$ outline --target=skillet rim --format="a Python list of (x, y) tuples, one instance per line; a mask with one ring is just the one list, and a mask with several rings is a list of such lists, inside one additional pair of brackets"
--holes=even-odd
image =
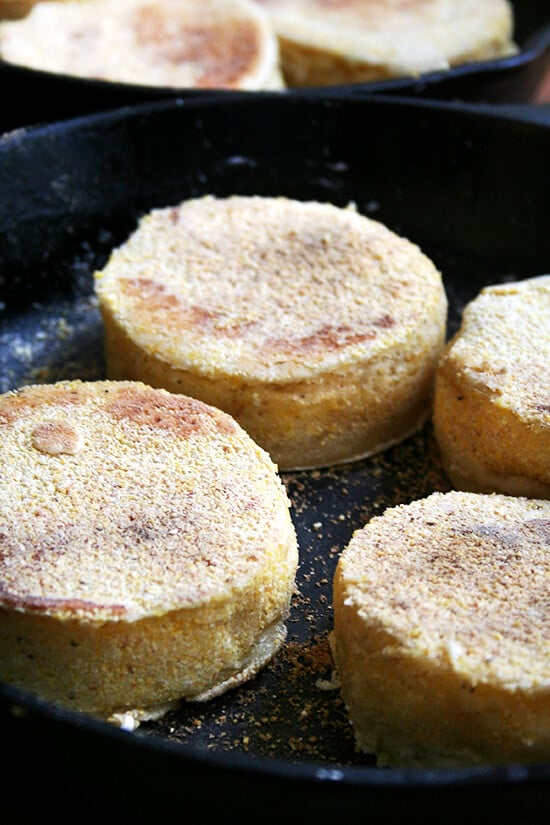
[(406, 788), (425, 789), (459, 788), (471, 785), (495, 786), (510, 785), (531, 785), (550, 780), (550, 763), (511, 764), (503, 766), (487, 766), (459, 768), (409, 768), (393, 767), (389, 770), (369, 765), (335, 765), (327, 761), (311, 762), (294, 762), (278, 757), (267, 757), (234, 750), (224, 751), (203, 751), (186, 742), (174, 742), (154, 733), (144, 733), (126, 731), (104, 721), (60, 707), (20, 689), (0, 682), (0, 712), (17, 716), (23, 712), (50, 724), (54, 735), (59, 725), (68, 725), (74, 731), (82, 730), (106, 743), (113, 742), (130, 743), (132, 748), (141, 751), (167, 755), (176, 761), (216, 770), (241, 772), (266, 779), (272, 778), (359, 789), (363, 788), (394, 789)]
[[(447, 85), (452, 92), (454, 84), (463, 80), (488, 79), (489, 85), (493, 78), (523, 70), (527, 71), (535, 69), (539, 81), (550, 62), (550, 15), (546, 23), (542, 22), (526, 34), (516, 54), (459, 64), (443, 71), (436, 70), (427, 72), (418, 77), (406, 76), (377, 81), (343, 84), (327, 87), (314, 86), (301, 89), (288, 89), (276, 90), (275, 94), (284, 96), (288, 93), (309, 94), (365, 94), (429, 96), (432, 90), (436, 97), (445, 97)], [(127, 103), (138, 103), (157, 97), (200, 97), (212, 94), (227, 95), (239, 94), (254, 95), (264, 90), (238, 91), (223, 89), (200, 89), (181, 87), (151, 86), (70, 75), (33, 68), (3, 60), (0, 53), (0, 81), (4, 74), (9, 82), (58, 84), (69, 91), (100, 96), (105, 93), (105, 105), (119, 106)], [(515, 15), (520, 0), (511, 0)], [(78, 112), (68, 112), (67, 117), (78, 116)], [(465, 100), (477, 100), (468, 95)], [(491, 102), (498, 102), (498, 96)]]

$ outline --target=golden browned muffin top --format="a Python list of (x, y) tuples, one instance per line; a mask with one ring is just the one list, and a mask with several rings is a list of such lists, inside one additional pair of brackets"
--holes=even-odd
[(37, 4), (24, 19), (5, 23), (0, 26), (0, 53), (6, 61), (37, 69), (82, 77), (154, 86), (208, 88), (275, 88), (281, 85), (276, 38), (261, 8), (247, 0), (161, 0), (74, 0), (74, 2), (50, 2)]
[(441, 306), (446, 304), (440, 272), (417, 246), (351, 208), (343, 209), (326, 203), (300, 202), (288, 198), (234, 197), (223, 199), (204, 197), (149, 213), (126, 243), (114, 251), (103, 271), (96, 274), (96, 289), (101, 303), (141, 348), (172, 365), (214, 377), (221, 373), (263, 381), (300, 380), (372, 357), (401, 342), (423, 323), (440, 323)]
[(479, 682), (500, 683), (508, 687), (546, 688), (550, 679), (550, 612), (548, 608), (548, 586), (550, 579), (550, 501), (452, 491), (448, 493), (435, 493), (421, 500), (391, 508), (356, 532), (340, 559), (337, 576), (344, 604), (360, 618), (387, 653), (401, 651), (411, 655), (444, 662), (455, 671), (464, 673), (473, 684)]
[(495, 404), (512, 411), (526, 421), (548, 428), (548, 435), (550, 440), (550, 274), (521, 281), (487, 287), (465, 308), (460, 330), (449, 345), (441, 364), (441, 370), (451, 370), (459, 381), (467, 381), (472, 389), (484, 393)]
[(223, 600), (257, 573), (276, 548), (295, 546), (286, 493), (270, 459), (227, 414), (193, 399), (131, 382), (71, 382), (32, 386), (0, 397), (0, 604), (17, 609), (99, 621), (103, 618), (131, 620), (177, 608), (193, 607), (212, 599)]

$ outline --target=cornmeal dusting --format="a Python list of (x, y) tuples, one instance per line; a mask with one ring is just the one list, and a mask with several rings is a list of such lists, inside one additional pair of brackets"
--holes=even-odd
[(440, 272), (416, 245), (353, 210), (315, 202), (303, 203), (284, 198), (232, 197), (221, 200), (208, 196), (148, 213), (128, 241), (114, 252), (103, 271), (96, 273), (96, 288), (102, 309), (145, 351), (174, 367), (191, 369), (212, 377), (224, 374), (273, 382), (284, 379), (300, 380), (373, 357), (407, 341), (416, 330), (439, 323), (443, 298)]
[(479, 682), (504, 684), (508, 689), (546, 687), (550, 681), (550, 614), (547, 608), (550, 573), (550, 502), (495, 495), (481, 495), (450, 491), (389, 509), (357, 532), (339, 562), (339, 576), (345, 591), (341, 591), (345, 606), (357, 612), (371, 633), (377, 628), (384, 630), (383, 639), (393, 638), (397, 657), (400, 646), (409, 655), (430, 660), (463, 673), (473, 685)]
[[(228, 416), (195, 400), (132, 383), (74, 382), (30, 387), (0, 397), (0, 476), (3, 480), (0, 513), (0, 603), (56, 614), (133, 619), (218, 598), (242, 585), (259, 571), (276, 548), (283, 547), (292, 535), (286, 494), (271, 461)], [(281, 573), (287, 562), (281, 557)]]

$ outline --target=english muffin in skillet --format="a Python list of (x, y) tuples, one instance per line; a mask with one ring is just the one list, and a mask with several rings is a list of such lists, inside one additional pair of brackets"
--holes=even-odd
[(377, 755), (380, 764), (440, 767), (546, 761), (550, 758), (550, 615), (548, 608), (548, 582), (550, 575), (550, 501), (452, 491), (391, 508), (356, 532), (339, 559), (334, 580), (334, 628), (331, 641), (342, 693), (353, 725), (358, 749)]
[(353, 460), (381, 450), (417, 430), (430, 414), (433, 374), (444, 343), (447, 303), (440, 273), (417, 246), (352, 208), (280, 198), (234, 196), (227, 198), (204, 197), (150, 212), (96, 276), (96, 290), (104, 320), (107, 368), (109, 377), (136, 379), (205, 400), (231, 414), (282, 469), (308, 468)]
[(204, 701), (252, 677), (282, 646), (297, 563), (297, 545), (286, 492), (270, 459), (229, 416), (196, 400), (132, 382), (73, 382), (31, 386), (0, 397), (0, 680), (25, 689), (68, 708), (113, 720), (144, 716), (180, 699)]
[(512, 6), (507, 0), (407, 0), (258, 0), (268, 13), (279, 38), (283, 74), (288, 85), (298, 87), (381, 80), (393, 77), (416, 75), (430, 71), (440, 71), (465, 62), (492, 58), (512, 53), (517, 49), (512, 41), (514, 24)]
[(262, 9), (248, 0), (71, 0), (50, 1), (37, 4), (22, 20), (6, 21), (0, 24), (0, 55), (5, 61), (30, 68), (72, 76), (150, 86), (190, 88), (264, 89), (281, 87), (277, 40)]
[(480, 492), (494, 491), (516, 495), (550, 498), (550, 274), (521, 281), (486, 288), (465, 308), (461, 327), (445, 351), (437, 370), (433, 420), (434, 429), (447, 475), (456, 488)]

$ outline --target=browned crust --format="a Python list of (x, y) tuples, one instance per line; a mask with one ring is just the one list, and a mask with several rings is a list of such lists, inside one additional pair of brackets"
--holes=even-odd
[(261, 8), (248, 0), (204, 0), (199, 4), (186, 0), (164, 0), (161, 4), (145, 0), (119, 0), (115, 3), (98, 0), (51, 1), (11, 7), (10, 17), (23, 19), (5, 20), (0, 27), (0, 52), (4, 60), (19, 65), (67, 75), (150, 86), (244, 89), (281, 87), (277, 40)]
[(0, 397), (0, 679), (68, 707), (103, 717), (169, 703), (182, 698), (204, 700), (248, 679), (274, 655), (284, 640), (298, 557), (296, 540), (286, 492), (271, 460), (228, 415), (199, 401), (134, 382), (69, 382), (30, 386)]
[(429, 415), (434, 371), (444, 343), (447, 303), (440, 273), (416, 245), (354, 211), (323, 203), (304, 203), (287, 198), (234, 197), (223, 199), (204, 197), (147, 214), (127, 242), (113, 252), (105, 268), (96, 274), (96, 289), (105, 326), (105, 349), (108, 374), (115, 379), (129, 378), (194, 396), (230, 413), (282, 469), (319, 466), (362, 458), (402, 439), (420, 427)]
[(263, 519), (290, 526), (287, 497), (271, 461), (229, 416), (196, 400), (131, 382), (72, 382), (30, 387), (0, 397), (0, 463), (4, 501), (0, 516), (0, 602), (12, 608), (99, 621), (102, 616), (133, 618), (223, 597), (242, 576), (254, 575), (273, 540), (277, 546), (280, 539), (261, 527)]
[(334, 629), (332, 645), (342, 689), (361, 750), (376, 752), (382, 764), (440, 766), (546, 760), (550, 752), (550, 718), (548, 704), (550, 619), (546, 608), (550, 537), (550, 502), (498, 495), (482, 495), (454, 491), (392, 508), (357, 532), (340, 557), (334, 581)]
[(540, 276), (521, 281), (487, 287), (466, 306), (460, 328), (443, 353), (436, 374), (433, 418), (434, 430), (447, 474), (455, 487), (480, 492), (496, 492), (550, 498), (550, 407), (548, 403), (550, 380), (550, 338), (548, 334), (548, 321), (550, 309), (550, 276)]

